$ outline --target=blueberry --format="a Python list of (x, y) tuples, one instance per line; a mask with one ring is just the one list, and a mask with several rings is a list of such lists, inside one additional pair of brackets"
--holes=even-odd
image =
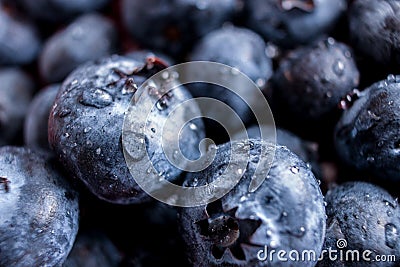
[[(272, 76), (272, 64), (271, 60), (266, 54), (266, 44), (259, 35), (248, 29), (231, 26), (227, 26), (210, 32), (199, 41), (188, 58), (192, 61), (210, 61), (225, 64), (234, 68), (248, 76), (251, 80), (261, 87), (266, 84), (266, 81)], [(254, 108), (260, 100), (257, 95), (251, 96), (252, 102), (247, 104), (239, 96), (225, 88), (207, 83), (188, 84), (188, 88), (194, 97), (207, 97), (219, 100), (230, 106), (245, 124), (249, 124), (255, 119), (249, 106)], [(209, 121), (205, 121), (208, 135), (214, 139), (214, 134), (217, 138), (222, 135), (218, 129), (215, 122)], [(221, 111), (208, 105), (202, 112), (207, 117), (213, 117), (218, 113), (222, 113)], [(238, 75), (230, 72), (228, 73), (215, 73), (215, 75), (221, 76), (221, 79), (230, 79), (230, 75)], [(251, 94), (250, 89), (242, 87), (241, 92)], [(231, 119), (227, 118), (224, 121), (227, 125)], [(231, 128), (235, 129), (237, 125), (231, 125)]]
[(149, 1), (133, 0), (123, 0), (121, 7), (121, 15), (125, 26), (134, 38), (147, 47), (151, 49), (161, 50), (174, 55), (182, 56), (183, 51), (186, 51), (199, 37), (203, 36), (210, 31), (220, 27), (226, 21), (231, 19), (237, 8), (237, 2), (234, 0), (222, 0), (220, 1), (206, 0), (199, 1), (195, 0), (175, 0), (171, 1), (165, 0), (153, 0)]
[(351, 3), (349, 14), (349, 21), (350, 37), (355, 48), (361, 51), (365, 54), (371, 57), (378, 62), (385, 64), (390, 63), (394, 63), (398, 66), (400, 63), (400, 44), (399, 40), (400, 36), (400, 22), (399, 18), (400, 14), (400, 4), (398, 1), (384, 0), (379, 1), (369, 0), (356, 0)]
[[(398, 259), (400, 255), (400, 249), (398, 231), (400, 227), (400, 212), (397, 200), (393, 198), (390, 194), (381, 188), (372, 184), (361, 182), (349, 182), (341, 185), (328, 192), (326, 196), (327, 205), (326, 210), (328, 218), (325, 244), (323, 249), (329, 252), (329, 249), (338, 251), (335, 255), (339, 258), (335, 260), (329, 258), (327, 252), (324, 256), (319, 266), (331, 267), (336, 266), (398, 266), (398, 262), (375, 262), (375, 255), (393, 255)], [(356, 258), (352, 259), (350, 255), (346, 251), (359, 251), (359, 262)], [(367, 250), (371, 252), (366, 256), (372, 260), (368, 262), (362, 258), (362, 253)], [(349, 255), (348, 258), (341, 261), (339, 255), (339, 251), (342, 251), (344, 255)], [(347, 243), (339, 243), (344, 239)]]
[(399, 161), (400, 141), (399, 137), (400, 133), (400, 76), (389, 75), (387, 79), (376, 83), (372, 85), (363, 91), (352, 96), (353, 102), (345, 101), (343, 105), (346, 109), (336, 127), (335, 134), (335, 143), (338, 153), (343, 161), (359, 170), (366, 170), (378, 177), (394, 181), (400, 181), (400, 170)]
[(85, 13), (91, 12), (99, 9), (105, 6), (111, 0), (39, 0), (35, 1), (25, 0), (17, 0), (20, 5), (27, 11), (25, 12), (31, 15), (31, 16), (40, 20), (51, 22), (56, 22), (65, 21), (74, 17), (80, 14)]
[[(105, 200), (115, 203), (138, 203), (150, 198), (141, 190), (129, 172), (123, 153), (122, 136), (124, 117), (139, 86), (148, 78), (165, 66), (156, 58), (148, 58), (147, 64), (118, 56), (114, 56), (86, 64), (77, 69), (66, 78), (59, 92), (49, 118), (49, 142), (60, 160), (74, 177), (81, 179), (95, 195)], [(145, 158), (146, 150), (140, 148), (140, 144), (146, 144), (147, 153), (156, 170), (161, 174), (165, 174), (167, 180), (173, 181), (180, 175), (182, 171), (171, 165), (167, 159), (159, 138), (162, 133), (164, 123), (172, 110), (184, 101), (190, 99), (190, 95), (184, 87), (178, 87), (166, 95), (162, 94), (162, 89), (156, 86), (148, 88), (143, 92), (151, 97), (157, 95), (163, 95), (152, 110), (149, 114), (142, 114), (144, 118), (148, 118), (148, 124), (145, 128), (145, 133), (140, 134), (133, 131), (126, 140), (125, 149), (132, 158)], [(201, 121), (195, 121), (192, 126), (187, 125), (181, 129), (176, 128), (176, 133), (180, 132), (180, 144), (188, 158), (193, 159), (199, 156), (198, 145), (203, 136), (203, 126)], [(197, 106), (193, 105), (189, 111), (199, 112)]]
[(248, 27), (254, 30), (260, 34), (267, 40), (271, 41), (285, 48), (292, 48), (296, 46), (310, 43), (325, 33), (329, 32), (335, 25), (339, 18), (343, 15), (347, 8), (346, 0), (331, 1), (329, 0), (264, 0), (249, 0), (244, 2), (246, 3), (246, 10), (248, 15), (247, 22)]
[[(269, 173), (261, 170), (261, 174), (267, 177), (256, 191), (252, 192), (248, 190), (251, 180), (258, 163), (263, 164), (264, 158), (260, 155), (262, 147), (268, 151), (275, 146), (271, 143), (254, 139), (250, 139), (247, 143), (240, 141), (235, 141), (219, 146), (216, 152), (216, 156), (212, 164), (202, 172), (188, 174), (185, 186), (199, 186), (213, 181), (223, 172), (236, 172), (240, 170), (227, 168), (231, 146), (240, 146), (249, 145), (250, 155), (244, 174), (239, 183), (228, 193), (220, 199), (207, 205), (190, 208), (182, 208), (179, 214), (183, 237), (188, 249), (188, 255), (194, 266), (282, 266), (274, 254), (273, 261), (262, 261), (256, 257), (266, 245), (270, 249), (287, 251), (294, 250), (302, 251), (310, 249), (316, 251), (316, 258), (321, 251), (324, 239), (325, 225), (325, 214), (322, 194), (315, 177), (303, 161), (285, 147), (276, 145), (275, 157)], [(291, 266), (315, 266), (316, 261), (290, 261)], [(234, 160), (241, 160), (236, 156)]]
[(73, 247), (65, 262), (63, 266), (66, 267), (96, 267), (100, 266), (115, 267), (119, 267), (123, 257), (111, 240), (103, 232), (99, 231), (92, 230), (90, 231), (85, 231), (78, 234)]
[(33, 149), (37, 149), (50, 152), (50, 149), (48, 141), (48, 120), (51, 108), (52, 107), (61, 84), (53, 84), (55, 85), (50, 85), (42, 89), (34, 98), (30, 104), (27, 113), (25, 120), (24, 129), (24, 137), (25, 145)]
[(1, 24), (0, 33), (0, 65), (19, 65), (31, 63), (36, 57), (41, 47), (41, 41), (35, 27), (31, 22), (16, 16), (10, 14), (0, 2), (0, 26)]
[(54, 83), (62, 81), (70, 72), (83, 63), (90, 60), (94, 60), (116, 52), (117, 48), (117, 31), (112, 21), (96, 13), (81, 15), (75, 20), (65, 29), (56, 33), (47, 40), (39, 57), (39, 69), (42, 76), (46, 81)]
[(34, 89), (32, 80), (21, 70), (17, 68), (4, 68), (0, 70), (0, 82), (1, 86), (0, 91), (0, 145), (8, 144), (14, 141), (16, 137), (22, 129), (24, 119), (26, 115), (30, 101), (31, 101)]
[(285, 125), (296, 124), (311, 125), (315, 126), (326, 121), (330, 122), (336, 113), (339, 102), (344, 97), (359, 83), (359, 73), (352, 55), (351, 49), (344, 44), (336, 41), (332, 38), (323, 39), (308, 47), (299, 48), (291, 52), (280, 64), (279, 68), (275, 73), (271, 80), (273, 106), (277, 117), (277, 121)]
[(71, 249), (78, 230), (78, 218), (79, 212), (77, 194), (64, 179), (50, 160), (41, 155), (24, 148), (8, 147), (1, 147), (0, 152), (0, 206), (0, 266), (61, 266)]

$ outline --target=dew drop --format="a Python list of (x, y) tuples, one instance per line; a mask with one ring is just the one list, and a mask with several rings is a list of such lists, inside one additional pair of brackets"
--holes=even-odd
[(396, 245), (398, 242), (398, 233), (397, 229), (395, 225), (389, 223), (385, 225), (385, 242), (387, 246), (393, 249)]
[(83, 91), (79, 101), (82, 104), (86, 106), (90, 106), (98, 108), (103, 108), (110, 105), (113, 101), (113, 97), (106, 91), (102, 89), (96, 88), (91, 88), (91, 89)]
[(97, 148), (96, 150), (96, 154), (99, 155), (100, 155), (102, 150), (100, 149), (102, 148)]
[(299, 168), (296, 166), (292, 166), (290, 169), (290, 171), (294, 174), (298, 174), (299, 172)]
[(336, 75), (341, 76), (343, 75), (345, 67), (343, 62), (340, 60), (336, 60), (334, 64), (333, 65), (333, 71)]
[(70, 137), (70, 134), (69, 133), (65, 133), (62, 135), (66, 138)]
[(91, 127), (88, 127), (84, 128), (84, 133), (88, 133), (91, 129)]
[(130, 157), (134, 160), (138, 161), (144, 158), (146, 154), (145, 135), (141, 133), (129, 132), (125, 134), (124, 145), (125, 150), (127, 151)]
[(391, 74), (390, 73), (387, 77), (386, 81), (389, 83), (395, 83), (396, 82), (396, 78), (395, 75)]
[(196, 131), (198, 129), (196, 125), (197, 124), (191, 123), (190, 122), (189, 127), (190, 129), (194, 131)]
[(156, 108), (160, 111), (162, 111), (168, 108), (167, 102), (163, 99), (159, 99), (161, 100), (157, 101), (156, 106)]

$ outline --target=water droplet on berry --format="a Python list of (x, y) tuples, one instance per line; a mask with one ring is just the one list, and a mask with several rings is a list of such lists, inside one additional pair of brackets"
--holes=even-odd
[(387, 77), (386, 81), (389, 83), (395, 83), (396, 81), (396, 76), (392, 74), (389, 74)]
[(102, 150), (100, 149), (102, 148), (98, 148), (97, 150), (96, 148), (96, 154), (99, 155), (100, 155)]
[(294, 174), (298, 174), (300, 170), (299, 169), (297, 166), (292, 166), (290, 169), (290, 171)]
[(71, 110), (69, 109), (63, 109), (61, 110), (57, 113), (57, 114), (59, 118), (62, 118), (68, 116), (71, 112)]
[(98, 108), (103, 108), (109, 106), (113, 101), (113, 97), (106, 91), (102, 89), (96, 88), (90, 88), (92, 89), (85, 90), (83, 91), (79, 101), (81, 104)]
[(343, 75), (345, 67), (344, 63), (340, 60), (336, 60), (334, 64), (333, 65), (333, 71), (336, 75), (341, 76)]
[(145, 135), (141, 133), (129, 132), (125, 134), (124, 147), (127, 152), (132, 159), (138, 161), (142, 159), (146, 154), (146, 152)]
[(395, 225), (389, 223), (385, 225), (385, 242), (387, 246), (393, 249), (396, 245), (398, 242), (398, 231)]

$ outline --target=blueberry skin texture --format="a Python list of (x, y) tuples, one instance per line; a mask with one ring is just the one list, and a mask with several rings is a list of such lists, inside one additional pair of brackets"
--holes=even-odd
[(29, 106), (25, 120), (24, 127), (24, 142), (26, 146), (32, 149), (37, 149), (43, 151), (51, 152), (48, 140), (48, 120), (50, 113), (50, 111), (54, 103), (55, 99), (60, 87), (60, 84), (54, 84), (46, 87), (36, 94)]
[(351, 92), (353, 88), (358, 86), (360, 75), (352, 55), (351, 48), (342, 43), (336, 41), (332, 38), (322, 39), (308, 47), (303, 47), (292, 51), (280, 64), (279, 68), (271, 79), (272, 95), (272, 104), (276, 111), (277, 117), (281, 116), (286, 120), (292, 121), (296, 120), (309, 123), (318, 122), (328, 119), (337, 108), (341, 99)]
[(219, 28), (225, 22), (231, 19), (236, 12), (238, 6), (236, 0), (223, 0), (219, 1), (207, 0), (203, 1), (191, 0), (151, 0), (147, 1), (137, 0), (123, 0), (121, 4), (121, 15), (124, 25), (131, 34), (134, 39), (138, 41), (147, 48), (163, 51), (176, 56), (180, 56), (200, 37), (215, 29)]
[(39, 70), (41, 75), (46, 81), (51, 83), (60, 82), (73, 70), (80, 65), (88, 61), (97, 59), (111, 54), (117, 51), (118, 37), (117, 30), (112, 21), (99, 14), (93, 13), (80, 16), (75, 20), (65, 29), (56, 33), (47, 40), (39, 57)]
[[(322, 194), (315, 177), (303, 161), (285, 147), (276, 145), (275, 160), (267, 177), (258, 189), (252, 193), (248, 192), (251, 177), (260, 158), (260, 146), (270, 148), (274, 144), (250, 138), (250, 159), (243, 177), (233, 190), (220, 199), (205, 206), (190, 208), (182, 208), (179, 214), (182, 236), (188, 247), (188, 256), (194, 266), (288, 266), (288, 262), (283, 262), (276, 259), (272, 262), (257, 260), (257, 252), (266, 245), (271, 249), (289, 251), (293, 249), (300, 251), (310, 249), (316, 251), (317, 257), (322, 248), (325, 230), (325, 213)], [(219, 146), (214, 162), (208, 168), (201, 172), (188, 175), (185, 185), (191, 186), (204, 184), (212, 181), (226, 168), (230, 145), (238, 145), (240, 141), (236, 141)], [(212, 238), (212, 233), (208, 227), (221, 215), (225, 215), (231, 223), (226, 226), (235, 225), (234, 229), (239, 229), (239, 237), (236, 242), (225, 247), (223, 254)], [(316, 262), (290, 262), (291, 266), (315, 266)], [(217, 240), (225, 240), (225, 236), (221, 235)]]
[[(266, 39), (284, 48), (292, 48), (301, 45), (309, 44), (333, 28), (338, 19), (343, 15), (347, 8), (347, 4), (345, 0), (332, 1), (328, 0), (311, 0), (311, 5), (307, 5), (303, 8), (292, 7), (307, 1), (279, 0), (249, 0), (245, 2), (245, 7), (247, 14), (247, 26), (260, 34)], [(287, 3), (289, 7), (283, 7)]]
[(77, 236), (74, 245), (71, 251), (63, 265), (63, 267), (96, 267), (100, 266), (115, 267), (119, 267), (122, 260), (122, 256), (121, 254), (113, 243), (103, 232), (99, 231), (92, 230), (88, 231), (80, 232)]
[(30, 102), (32, 98), (34, 90), (34, 86), (32, 80), (21, 70), (17, 68), (4, 68), (0, 70), (0, 85), (1, 83), (0, 92), (0, 146), (11, 143), (16, 137), (22, 129), (24, 121), (28, 108)]
[(400, 143), (399, 139), (400, 131), (400, 76), (389, 75), (388, 79), (376, 83), (365, 89), (351, 107), (343, 112), (342, 116), (335, 129), (335, 144), (337, 152), (343, 161), (359, 170), (365, 170), (370, 172), (377, 177), (394, 181), (400, 181), (400, 167), (398, 163), (400, 158)]
[(22, 65), (30, 63), (36, 58), (41, 48), (41, 41), (36, 28), (35, 28), (34, 24), (27, 20), (10, 15), (0, 3), (0, 65)]
[[(330, 267), (359, 266), (398, 266), (400, 253), (400, 244), (398, 241), (398, 230), (400, 226), (399, 207), (397, 201), (385, 190), (375, 185), (363, 182), (347, 182), (335, 188), (327, 193), (326, 197), (327, 205), (326, 210), (328, 217), (325, 245), (324, 243), (324, 249), (329, 249), (338, 250), (336, 242), (340, 239), (345, 239), (347, 242), (347, 247), (342, 250), (358, 250), (360, 253), (360, 262), (350, 260), (343, 262), (339, 260), (333, 261), (329, 259), (326, 253), (324, 259), (318, 266)], [(362, 252), (369, 249), (372, 253), (368, 256), (374, 260), (376, 255), (395, 255), (397, 262), (369, 262), (362, 260)]]
[(0, 266), (61, 266), (65, 260), (73, 245), (78, 229), (79, 208), (78, 203), (78, 195), (56, 169), (54, 163), (42, 155), (25, 148), (9, 147), (1, 147), (0, 152), (0, 176), (3, 180), (0, 184), (0, 237)]
[[(85, 64), (74, 71), (64, 80), (49, 117), (49, 142), (59, 159), (73, 176), (83, 181), (92, 193), (102, 199), (113, 203), (130, 204), (147, 201), (151, 198), (143, 191), (139, 187), (129, 172), (123, 153), (122, 140), (123, 121), (134, 93), (134, 88), (127, 84), (115, 70), (128, 74), (137, 69), (144, 67), (143, 74), (130, 76), (138, 87), (155, 72), (151, 69), (146, 72), (146, 64), (125, 57), (113, 56)], [(153, 109), (148, 118), (155, 133), (146, 128), (145, 136), (147, 150), (154, 167), (160, 172), (164, 172), (167, 180), (174, 181), (182, 171), (172, 166), (166, 158), (161, 145), (156, 138), (161, 131), (165, 120), (171, 111), (180, 104), (191, 97), (185, 88), (177, 87), (168, 101), (168, 105), (163, 110)], [(194, 132), (185, 126), (181, 131), (180, 145), (185, 149), (184, 154), (189, 158), (196, 158), (199, 154), (198, 145), (203, 136), (203, 126), (201, 121), (196, 121), (195, 124), (198, 130)]]
[(352, 43), (358, 50), (371, 57), (376, 61), (383, 64), (393, 63), (399, 65), (400, 61), (400, 5), (399, 1), (383, 0), (376, 1), (372, 0), (358, 0), (353, 1), (349, 9), (349, 23), (350, 35)]
[(88, 13), (99, 9), (106, 5), (111, 0), (39, 0), (35, 1), (25, 0), (17, 0), (18, 2), (26, 11), (29, 14), (33, 17), (39, 20), (51, 22), (63, 22), (69, 19), (71, 19), (83, 13)]
[[(189, 61), (209, 61), (221, 63), (236, 68), (250, 78), (253, 82), (265, 84), (272, 75), (272, 61), (266, 54), (266, 45), (262, 38), (253, 31), (241, 27), (228, 26), (216, 30), (209, 33), (200, 40), (194, 48), (189, 57)], [(244, 123), (248, 125), (255, 120), (254, 116), (248, 105), (239, 97), (234, 93), (222, 87), (206, 83), (189, 84), (188, 87), (194, 97), (207, 97), (216, 99), (223, 102), (231, 107)], [(260, 100), (257, 95), (253, 97), (249, 96), (251, 91), (246, 88), (240, 88), (242, 95), (246, 94), (253, 100), (248, 104), (254, 108)], [(212, 116), (221, 111), (208, 106), (204, 114)], [(206, 122), (207, 129), (215, 129), (214, 124)], [(229, 79), (229, 76), (224, 77), (221, 73), (215, 73), (223, 79)], [(228, 118), (225, 123), (230, 123)], [(233, 129), (237, 126), (231, 125)]]

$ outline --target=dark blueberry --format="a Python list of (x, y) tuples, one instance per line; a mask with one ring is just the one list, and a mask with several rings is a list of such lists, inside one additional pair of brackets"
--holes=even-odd
[(355, 47), (378, 62), (383, 63), (394, 63), (398, 66), (400, 62), (400, 2), (389, 0), (382, 0), (378, 1), (372, 0), (354, 0), (350, 6), (349, 21), (350, 36)]
[(155, 53), (149, 50), (138, 50), (127, 53), (125, 56), (137, 61), (143, 62), (144, 61), (149, 57), (156, 57), (164, 61), (167, 65), (171, 66), (175, 64), (174, 60), (170, 57), (164, 54), (159, 52), (155, 52)]
[(41, 47), (41, 42), (34, 25), (29, 21), (10, 15), (0, 2), (0, 65), (19, 65), (31, 63), (36, 57)]
[[(141, 190), (129, 172), (123, 153), (122, 140), (122, 134), (124, 118), (133, 97), (141, 84), (148, 78), (165, 66), (156, 58), (148, 58), (146, 63), (135, 61), (126, 57), (113, 56), (92, 63), (88, 63), (78, 68), (66, 78), (59, 92), (49, 118), (49, 142), (62, 163), (71, 171), (72, 175), (82, 180), (94, 194), (101, 198), (114, 203), (137, 203), (149, 198), (145, 192)], [(148, 120), (143, 133), (135, 133), (140, 129), (132, 129), (132, 133), (127, 135), (125, 149), (134, 160), (139, 161), (148, 155), (156, 170), (168, 180), (175, 180), (182, 171), (171, 165), (163, 151), (162, 143), (159, 139), (163, 131), (163, 126), (171, 111), (183, 102), (191, 97), (185, 88), (178, 87), (167, 94), (162, 93), (162, 88), (149, 86), (140, 97), (152, 97), (162, 96), (149, 114), (142, 114), (143, 118)], [(193, 159), (199, 156), (198, 145), (203, 136), (203, 126), (200, 120), (179, 129), (183, 125), (177, 125), (176, 134), (180, 133), (179, 143), (183, 149), (186, 157)], [(199, 112), (198, 107), (195, 105), (184, 111)], [(145, 144), (146, 150), (141, 148), (141, 144)]]
[(60, 86), (59, 84), (54, 84), (42, 89), (34, 98), (30, 104), (27, 113), (25, 120), (24, 129), (24, 141), (26, 146), (33, 149), (39, 149), (43, 151), (50, 151), (48, 140), (48, 120), (51, 109), (53, 105)]
[(79, 214), (77, 194), (60, 174), (50, 160), (41, 155), (24, 148), (8, 147), (1, 147), (0, 153), (0, 266), (61, 266), (71, 249), (78, 230), (78, 218)]
[(110, 20), (98, 14), (86, 14), (78, 18), (62, 31), (56, 33), (46, 41), (39, 58), (39, 69), (42, 76), (45, 80), (52, 83), (61, 81), (73, 70), (80, 65), (90, 60), (94, 60), (116, 52), (117, 48), (117, 30)]
[(17, 0), (20, 5), (32, 16), (40, 20), (52, 22), (65, 21), (74, 17), (80, 14), (85, 13), (91, 12), (99, 9), (106, 5), (111, 0), (38, 0), (34, 1), (28, 0)]
[(182, 56), (182, 51), (186, 51), (196, 39), (221, 26), (226, 21), (231, 19), (233, 15), (237, 10), (239, 3), (235, 0), (223, 0), (219, 1), (207, 0), (203, 0), (199, 1), (195, 0), (153, 0), (149, 1), (135, 0), (122, 0), (121, 13), (125, 27), (129, 30), (132, 36), (142, 44), (149, 48), (164, 51), (174, 55)]
[(347, 4), (345, 0), (332, 1), (328, 0), (249, 0), (245, 1), (246, 9), (248, 15), (247, 24), (250, 28), (261, 34), (265, 39), (273, 42), (280, 46), (288, 48), (303, 44), (308, 44), (333, 28), (340, 17), (347, 10)]
[(352, 105), (347, 102), (347, 107), (336, 127), (335, 136), (335, 144), (338, 153), (347, 164), (361, 170), (365, 170), (369, 171), (377, 177), (385, 179), (400, 181), (400, 167), (398, 163), (400, 158), (400, 76), (389, 75), (387, 79), (373, 84), (362, 92), (354, 95)]
[[(188, 255), (194, 266), (285, 266), (273, 255), (273, 260), (262, 261), (263, 253), (266, 245), (269, 250), (314, 250), (317, 258), (320, 253), (323, 245), (325, 226), (325, 215), (323, 197), (315, 177), (303, 161), (285, 147), (276, 145), (275, 157), (270, 171), (261, 169), (259, 173), (266, 176), (264, 182), (253, 192), (249, 192), (249, 186), (256, 167), (264, 168), (265, 155), (260, 155), (262, 147), (270, 152), (275, 146), (271, 143), (250, 138), (248, 142), (236, 141), (219, 146), (216, 152), (216, 156), (212, 164), (202, 172), (189, 174), (185, 185), (190, 186), (204, 185), (211, 182), (224, 172), (228, 173), (232, 172), (243, 173), (241, 180), (231, 191), (221, 198), (207, 205), (190, 208), (182, 208), (179, 214), (183, 237), (187, 245)], [(246, 170), (234, 168), (228, 169), (227, 165), (229, 160), (231, 146), (245, 146), (248, 145), (250, 152)], [(290, 261), (290, 266), (315, 266), (316, 261)], [(233, 160), (241, 160), (236, 156)]]
[[(196, 45), (189, 58), (192, 61), (210, 61), (225, 64), (234, 68), (242, 72), (260, 87), (263, 87), (272, 74), (272, 64), (271, 60), (266, 53), (266, 44), (260, 36), (249, 29), (228, 26), (211, 32), (202, 38)], [(219, 100), (230, 106), (245, 124), (249, 124), (254, 118), (249, 106), (254, 108), (260, 100), (256, 95), (250, 97), (252, 102), (247, 104), (241, 98), (231, 91), (223, 87), (206, 83), (195, 83), (187, 86), (194, 97), (207, 97)], [(213, 117), (224, 112), (210, 106), (206, 106), (206, 108), (202, 110), (204, 115), (208, 117)], [(210, 133), (210, 131), (216, 131), (217, 128), (214, 121), (206, 121), (207, 134), (212, 137), (217, 136), (221, 136), (220, 132)], [(233, 76), (238, 76), (236, 72), (229, 71), (226, 73), (214, 73), (223, 79), (229, 79)], [(242, 86), (241, 91), (244, 94), (250, 95), (252, 91)], [(227, 117), (223, 122), (227, 124), (231, 121)], [(229, 125), (233, 129), (237, 128), (237, 125)]]
[(1, 83), (0, 92), (0, 145), (8, 144), (13, 141), (22, 129), (23, 124), (34, 90), (33, 83), (29, 77), (22, 71), (16, 68), (5, 68), (0, 70), (0, 85)]
[(101, 231), (95, 231), (93, 230), (91, 231), (80, 232), (77, 236), (74, 245), (63, 266), (66, 267), (100, 267), (98, 266), (116, 267), (120, 266), (122, 260), (122, 256), (111, 240)]
[[(400, 226), (400, 212), (397, 200), (392, 197), (388, 192), (372, 184), (361, 182), (349, 182), (343, 184), (328, 192), (326, 196), (327, 205), (326, 210), (328, 218), (325, 244), (324, 249), (326, 252), (319, 266), (329, 267), (376, 266), (398, 266), (398, 260), (400, 256), (399, 230)], [(377, 255), (381, 256), (394, 255), (397, 261), (387, 261), (380, 262), (375, 261)], [(335, 260), (329, 258), (329, 250), (337, 250), (332, 255), (338, 258)], [(358, 251), (358, 261), (356, 254), (352, 255), (347, 251)], [(340, 250), (344, 256), (342, 262), (340, 259)], [(367, 257), (363, 259), (363, 252)], [(371, 253), (365, 253), (367, 250)]]
[(271, 80), (273, 106), (277, 117), (277, 121), (281, 120), (286, 125), (297, 124), (317, 125), (317, 123), (328, 122), (332, 121), (332, 116), (338, 111), (337, 107), (341, 99), (345, 97), (354, 87), (358, 86), (359, 80), (359, 73), (354, 61), (350, 48), (344, 44), (337, 42), (332, 38), (327, 38), (320, 41), (309, 47), (298, 48), (289, 54), (281, 63)]

